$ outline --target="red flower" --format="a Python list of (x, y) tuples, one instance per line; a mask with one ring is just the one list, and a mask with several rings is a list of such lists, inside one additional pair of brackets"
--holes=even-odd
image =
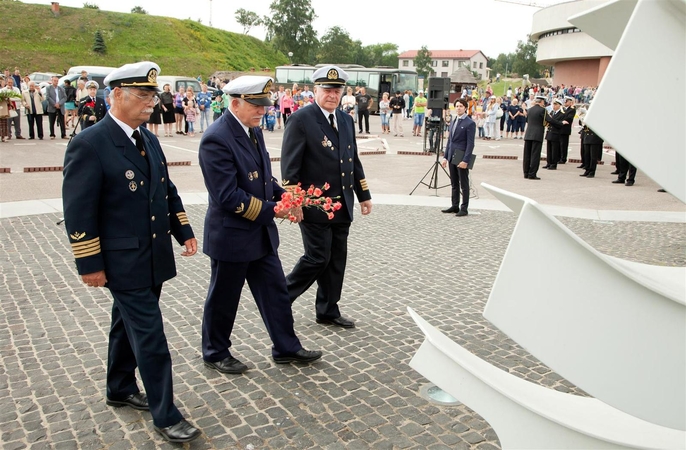
[(314, 207), (324, 212), (329, 220), (334, 219), (334, 211), (341, 209), (342, 203), (332, 201), (339, 198), (323, 197), (323, 192), (330, 188), (329, 183), (324, 183), (321, 189), (312, 185), (305, 190), (301, 188), (300, 182), (294, 189), (283, 193), (281, 199), (274, 208), (276, 214), (288, 211), (288, 219), (293, 223), (296, 219), (295, 215), (291, 212), (291, 209), (301, 207)]

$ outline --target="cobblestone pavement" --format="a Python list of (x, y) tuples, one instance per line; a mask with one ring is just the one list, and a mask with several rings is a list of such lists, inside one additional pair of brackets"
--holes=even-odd
[[(201, 312), (209, 278), (209, 259), (203, 255), (178, 259), (178, 276), (164, 286), (161, 303), (173, 361), (176, 400), (183, 413), (203, 430), (203, 436), (185, 448), (292, 449), (499, 449), (498, 437), (484, 420), (465, 406), (439, 407), (418, 396), (420, 388), (428, 382), (407, 365), (424, 337), (405, 311), (409, 305), (461, 345), (493, 364), (520, 377), (563, 392), (586, 394), (547, 368), (484, 319), (481, 314), (516, 220), (514, 213), (486, 211), (459, 220), (434, 208), (376, 205), (373, 214), (353, 222), (342, 312), (357, 321), (358, 329), (336, 329), (314, 323), (314, 290), (308, 291), (294, 306), (296, 329), (306, 348), (324, 350), (324, 359), (310, 366), (278, 365), (270, 359), (270, 342), (250, 293), (245, 289), (234, 331), (234, 354), (251, 366), (244, 376), (222, 375), (203, 366), (200, 353)], [(107, 290), (87, 288), (79, 283), (63, 228), (56, 225), (56, 213), (0, 220), (0, 280), (4, 288), (0, 294), (0, 446), (4, 449), (134, 449), (175, 448), (154, 433), (150, 413), (107, 407), (104, 402), (106, 355), (111, 299)], [(654, 264), (685, 265), (684, 224), (656, 223), (608, 223), (564, 218), (564, 222), (596, 248), (612, 255)], [(303, 251), (298, 227), (284, 222), (279, 227), (282, 239), (281, 256), (287, 272)], [(205, 205), (187, 207), (196, 234), (201, 236)], [(571, 274), (562, 274), (560, 284), (576, 282)]]

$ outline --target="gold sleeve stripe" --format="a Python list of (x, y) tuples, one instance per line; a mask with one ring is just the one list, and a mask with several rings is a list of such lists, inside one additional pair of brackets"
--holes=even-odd
[(179, 221), (182, 226), (186, 225), (190, 225), (190, 223), (186, 213), (184, 212), (180, 212), (176, 214)]
[(93, 246), (94, 245), (100, 245), (99, 237), (97, 237), (86, 241), (80, 242), (71, 243), (72, 248), (75, 250), (79, 250), (85, 248), (89, 248)]
[(101, 251), (100, 247), (98, 246), (97, 248), (91, 251), (83, 253), (74, 253), (75, 258), (77, 259), (95, 255), (100, 253)]
[(362, 179), (361, 181), (360, 179), (360, 184), (363, 191), (369, 190), (368, 185), (366, 179)]
[(262, 201), (261, 201), (254, 197), (252, 197), (249, 206), (247, 210), (243, 215), (243, 217), (249, 220), (254, 221), (258, 216), (261, 210), (262, 206)]

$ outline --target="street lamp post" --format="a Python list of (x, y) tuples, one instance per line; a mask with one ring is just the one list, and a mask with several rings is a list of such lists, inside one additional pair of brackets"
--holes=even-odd
[(292, 64), (292, 60), (293, 52), (290, 52), (289, 50), (288, 55), (289, 59), (291, 66)]

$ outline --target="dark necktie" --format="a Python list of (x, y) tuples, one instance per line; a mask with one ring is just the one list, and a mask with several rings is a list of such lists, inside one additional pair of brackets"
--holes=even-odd
[(137, 129), (133, 131), (132, 136), (135, 140), (137, 149), (139, 150), (141, 155), (148, 163), (149, 164), (142, 137), (139, 131)]
[(249, 135), (250, 139), (253, 144), (253, 145), (256, 150), (258, 149), (257, 140), (255, 136), (254, 132), (252, 128), (249, 128)]
[(95, 103), (95, 98), (91, 97), (90, 100), (92, 103)]
[(336, 134), (337, 137), (338, 135), (338, 131), (335, 125), (334, 117), (333, 113), (332, 113), (328, 116), (331, 127), (332, 127)]

